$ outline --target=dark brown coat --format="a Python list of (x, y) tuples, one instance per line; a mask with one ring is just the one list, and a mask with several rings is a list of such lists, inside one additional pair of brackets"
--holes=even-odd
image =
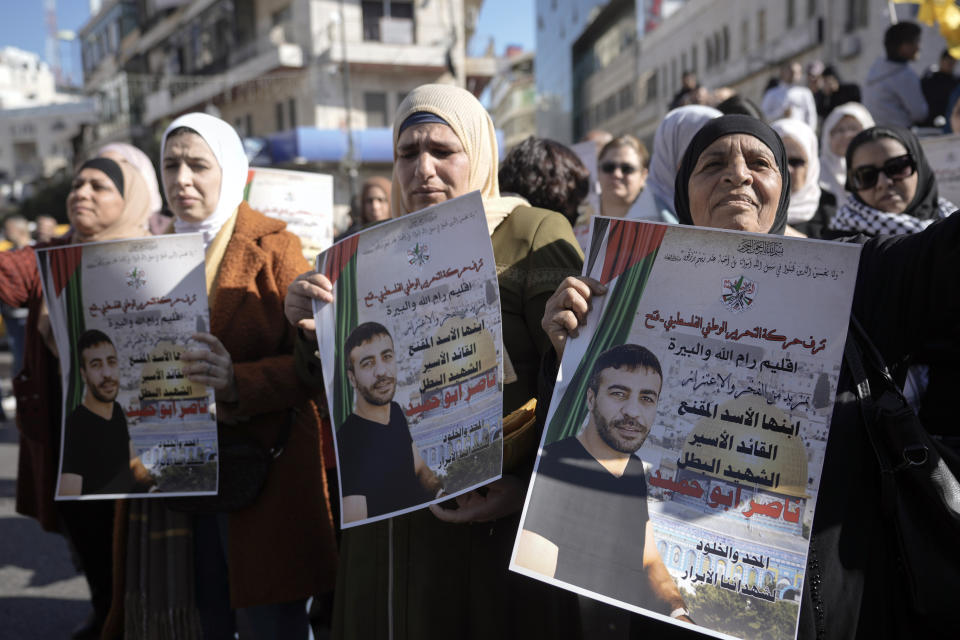
[(264, 491), (253, 506), (230, 515), (228, 556), (231, 603), (235, 608), (296, 600), (332, 589), (336, 565), (334, 533), (322, 460), (321, 424), (311, 392), (297, 379), (292, 352), (295, 329), (284, 319), (283, 301), (288, 285), (310, 266), (302, 256), (300, 242), (281, 222), (264, 216), (242, 203), (235, 229), (221, 263), (216, 293), (211, 310), (211, 329), (232, 356), (240, 401), (226, 409), (246, 419), (244, 426), (260, 437), (264, 446), (272, 446), (292, 406), (301, 410), (283, 453), (272, 465)]

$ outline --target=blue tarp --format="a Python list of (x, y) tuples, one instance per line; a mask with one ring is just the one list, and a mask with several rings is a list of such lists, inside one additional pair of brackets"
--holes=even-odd
[[(270, 161), (274, 164), (288, 163), (300, 158), (307, 162), (326, 163), (340, 163), (348, 153), (347, 133), (340, 129), (319, 129), (308, 127), (299, 127), (294, 129), (269, 135), (266, 139)], [(353, 131), (353, 137), (355, 160), (360, 163), (392, 163), (392, 129), (383, 127), (358, 130)], [(501, 160), (504, 154), (502, 131), (496, 130)]]

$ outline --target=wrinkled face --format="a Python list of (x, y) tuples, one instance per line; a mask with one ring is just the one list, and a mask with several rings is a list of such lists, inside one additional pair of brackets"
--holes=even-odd
[(390, 217), (390, 210), (387, 195), (384, 190), (375, 186), (366, 189), (363, 195), (362, 208), (362, 215), (364, 222), (372, 222), (384, 220)]
[(597, 179), (601, 187), (602, 200), (613, 205), (629, 205), (637, 198), (645, 183), (647, 171), (642, 165), (640, 157), (636, 150), (628, 146), (619, 146), (608, 150), (599, 160), (598, 165), (599, 170)]
[(848, 147), (855, 136), (863, 130), (863, 127), (859, 120), (849, 115), (844, 115), (832, 128), (829, 133), (829, 142), (830, 150), (836, 155), (844, 158)]
[(469, 190), (469, 159), (461, 143), (454, 132), (449, 126), (439, 123), (426, 123), (409, 127), (399, 136), (394, 169), (401, 189), (401, 198), (406, 210), (412, 212), (466, 194)]
[(386, 405), (392, 400), (396, 389), (396, 366), (393, 341), (389, 335), (380, 334), (354, 348), (348, 356), (351, 362), (351, 369), (348, 369), (348, 378), (354, 388), (367, 403), (376, 406)]
[(201, 222), (213, 214), (219, 202), (222, 170), (211, 149), (200, 135), (189, 132), (185, 132), (166, 140), (163, 156), (163, 181), (169, 207), (178, 218), (187, 222)]
[(592, 421), (603, 441), (616, 452), (633, 453), (640, 448), (648, 435), (656, 417), (656, 409), (662, 382), (660, 375), (644, 366), (633, 369), (612, 367), (601, 371), (597, 390), (588, 389), (587, 402)]
[(688, 189), (691, 214), (694, 224), (698, 226), (763, 233), (767, 233), (773, 225), (781, 192), (782, 178), (773, 153), (762, 141), (748, 134), (731, 134), (718, 139), (708, 146), (700, 156), (688, 181)]
[[(857, 191), (857, 195), (868, 205), (878, 210), (890, 213), (901, 213), (905, 211), (916, 193), (918, 182), (917, 171), (912, 171), (911, 175), (901, 178), (891, 178), (880, 170), (875, 186)], [(852, 158), (852, 171), (868, 166), (881, 167), (888, 160), (906, 155), (908, 151), (902, 143), (892, 138), (882, 138), (863, 144), (854, 151)]]
[(115, 347), (108, 341), (86, 348), (81, 354), (81, 362), (80, 373), (89, 392), (100, 402), (113, 402), (117, 396), (119, 391), (118, 374), (118, 359)]
[(119, 222), (123, 214), (124, 202), (122, 195), (107, 175), (98, 169), (85, 168), (75, 176), (66, 202), (68, 217), (71, 223), (80, 234), (86, 236), (94, 236), (107, 230)]
[(805, 151), (800, 143), (791, 137), (783, 135), (782, 139), (787, 153), (788, 163), (788, 169), (791, 180), (791, 193), (796, 193), (802, 189), (806, 180), (808, 169), (808, 160)]

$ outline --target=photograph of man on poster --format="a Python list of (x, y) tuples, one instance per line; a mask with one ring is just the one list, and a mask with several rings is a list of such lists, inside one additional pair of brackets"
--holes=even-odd
[(406, 418), (399, 404), (393, 401), (397, 383), (397, 366), (393, 338), (384, 326), (375, 322), (367, 322), (360, 325), (349, 335), (343, 349), (347, 377), (355, 393), (355, 409), (340, 426), (337, 433), (343, 515), (344, 522), (352, 522), (416, 506), (432, 499), (442, 493), (443, 483), (422, 459), (411, 436)]
[(80, 375), (86, 387), (83, 400), (68, 417), (65, 425), (59, 495), (72, 496), (95, 494), (125, 494), (147, 491), (155, 480), (136, 454), (128, 430), (124, 411), (116, 400), (120, 388), (118, 354), (113, 342), (106, 334), (98, 330), (88, 330), (81, 335), (76, 346)]
[(588, 423), (578, 435), (544, 446), (516, 551), (515, 563), (532, 571), (629, 604), (690, 622), (683, 597), (660, 557), (648, 513), (645, 472), (642, 460), (634, 455), (644, 443), (654, 423), (663, 380), (660, 362), (650, 350), (635, 344), (622, 344), (601, 353), (594, 365), (586, 393)]

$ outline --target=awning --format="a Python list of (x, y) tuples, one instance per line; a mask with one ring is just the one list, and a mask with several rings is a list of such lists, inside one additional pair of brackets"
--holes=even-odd
[[(320, 129), (308, 127), (298, 127), (291, 130), (276, 133), (266, 137), (266, 154), (259, 154), (257, 160), (268, 157), (272, 164), (282, 164), (297, 161), (320, 163), (339, 163), (346, 158), (348, 151), (348, 143), (346, 131), (339, 129)], [(354, 160), (359, 163), (375, 163), (392, 164), (392, 128), (381, 127), (353, 130)], [(501, 160), (504, 154), (504, 137), (502, 131), (496, 130)]]

